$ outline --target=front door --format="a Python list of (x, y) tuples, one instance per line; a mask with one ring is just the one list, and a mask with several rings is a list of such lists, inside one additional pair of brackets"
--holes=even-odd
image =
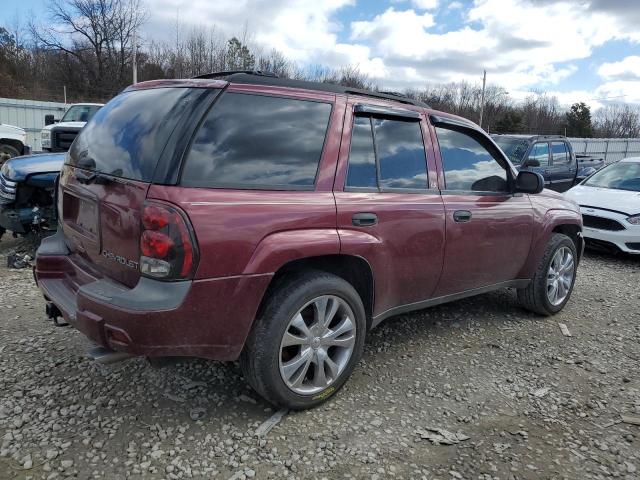
[(424, 115), (416, 112), (385, 108), (378, 104), (369, 109), (366, 105), (349, 103), (346, 116), (339, 163), (334, 189), (337, 208), (338, 229), (341, 243), (341, 253), (359, 256), (368, 262), (374, 272), (374, 316), (382, 314), (394, 307), (415, 303), (429, 298), (435, 289), (441, 273), (444, 249), (444, 208), (437, 186), (435, 163)]
[(549, 142), (536, 142), (531, 148), (525, 164), (527, 170), (539, 173), (543, 176), (545, 183), (545, 188), (551, 188), (552, 184), (550, 165), (550, 159)]
[(483, 134), (470, 128), (453, 125), (440, 124), (434, 128), (438, 143), (442, 175), (440, 179), (446, 219), (446, 243), (443, 273), (434, 296), (439, 297), (490, 286), (517, 279), (527, 259), (532, 239), (533, 208), (527, 195), (511, 193), (513, 173), (500, 152)]

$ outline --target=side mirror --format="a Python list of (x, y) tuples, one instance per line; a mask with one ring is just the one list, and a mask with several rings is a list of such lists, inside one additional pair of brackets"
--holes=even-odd
[(531, 157), (527, 159), (524, 165), (527, 167), (540, 167), (540, 162), (538, 159), (532, 158)]
[(516, 179), (516, 183), (515, 188), (516, 192), (535, 194), (539, 193), (543, 190), (544, 186), (544, 179), (542, 175), (536, 172), (524, 171), (520, 171)]
[(55, 119), (53, 114), (48, 114), (44, 116), (45, 122), (45, 126), (47, 126), (56, 123)]

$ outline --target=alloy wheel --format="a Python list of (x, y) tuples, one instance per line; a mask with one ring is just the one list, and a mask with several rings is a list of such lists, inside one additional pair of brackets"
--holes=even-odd
[(279, 366), (281, 377), (289, 389), (300, 395), (308, 395), (320, 392), (336, 381), (347, 366), (354, 350), (356, 339), (356, 324), (354, 314), (345, 300), (333, 295), (322, 295), (305, 304), (291, 319), (284, 333), (281, 343), (279, 355)]
[(550, 263), (547, 275), (547, 297), (549, 301), (553, 306), (557, 306), (563, 303), (569, 294), (575, 273), (575, 264), (573, 254), (570, 248), (564, 246), (557, 250)]

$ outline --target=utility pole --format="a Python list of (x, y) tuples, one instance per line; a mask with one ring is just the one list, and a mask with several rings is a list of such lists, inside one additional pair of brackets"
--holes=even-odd
[(64, 84), (63, 89), (64, 101), (65, 107), (66, 109), (67, 99), (66, 84), (65, 86)]
[(483, 117), (485, 100), (486, 77), (486, 70), (484, 70), (482, 87), (481, 100), (480, 108), (479, 123), (480, 127), (482, 128)]
[(133, 47), (132, 60), (133, 80), (134, 86), (137, 82), (137, 33), (135, 29), (134, 28), (133, 35), (133, 43), (132, 41)]

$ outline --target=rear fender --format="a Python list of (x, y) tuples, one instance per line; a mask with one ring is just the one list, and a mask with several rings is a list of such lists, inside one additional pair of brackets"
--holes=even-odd
[(306, 229), (304, 230), (293, 230), (274, 233), (263, 238), (256, 248), (243, 273), (245, 275), (273, 273), (285, 264), (292, 261), (315, 256), (340, 254), (340, 240), (336, 229)]
[[(537, 233), (533, 238), (528, 260), (519, 274), (518, 278), (532, 278), (544, 253), (545, 249), (554, 230), (560, 227), (568, 225), (574, 226), (578, 228), (581, 233), (582, 229), (582, 220), (580, 214), (574, 211), (566, 209), (552, 209), (547, 211), (538, 226)], [(581, 251), (580, 247), (578, 253), (580, 256)]]

